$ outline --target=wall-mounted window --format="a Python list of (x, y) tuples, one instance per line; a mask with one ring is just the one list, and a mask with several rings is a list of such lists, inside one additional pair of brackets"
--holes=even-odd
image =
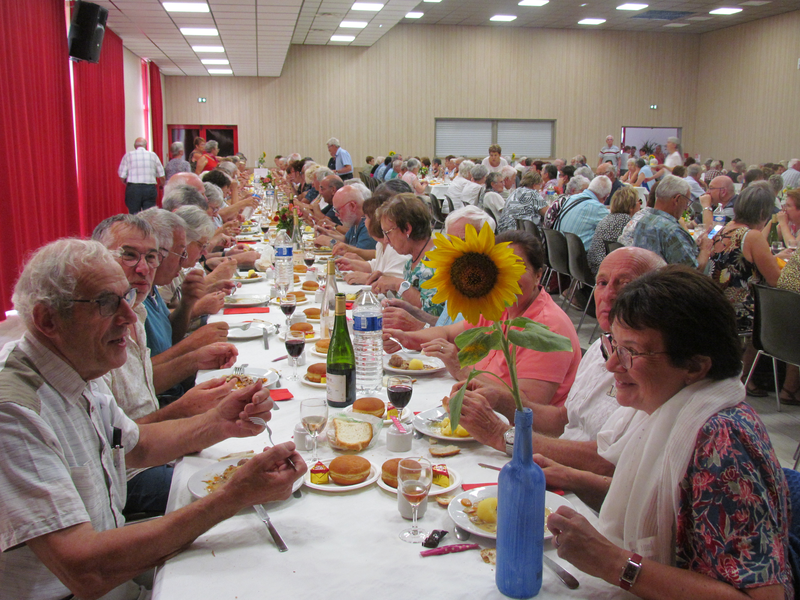
[(555, 120), (465, 119), (436, 119), (435, 146), (435, 156), (457, 155), (475, 157), (488, 156), (488, 146), (499, 143), (504, 155), (512, 155), (540, 158), (552, 158), (555, 154), (554, 142)]

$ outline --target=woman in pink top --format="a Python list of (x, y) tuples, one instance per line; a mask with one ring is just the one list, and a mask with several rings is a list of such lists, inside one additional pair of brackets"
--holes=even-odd
[(426, 186), (418, 180), (418, 174), (421, 164), (417, 159), (411, 158), (406, 161), (406, 169), (401, 178), (409, 184), (416, 194), (420, 194), (424, 192)]

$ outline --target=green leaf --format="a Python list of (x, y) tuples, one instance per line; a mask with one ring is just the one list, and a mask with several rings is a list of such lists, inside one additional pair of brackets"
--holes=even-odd
[(573, 351), (572, 344), (569, 338), (556, 333), (552, 331), (546, 326), (540, 323), (524, 318), (518, 318), (511, 321), (509, 325), (516, 327), (524, 327), (520, 330), (509, 327), (507, 335), (509, 342), (517, 346), (542, 352)]
[(483, 371), (475, 369), (469, 375), (465, 383), (459, 389), (455, 395), (451, 396), (449, 403), (449, 414), (451, 431), (455, 431), (459, 423), (464, 394), (470, 381)]
[(493, 327), (475, 327), (467, 330), (457, 336), (455, 342), (460, 349), (458, 355), (459, 362), (462, 367), (470, 366), (475, 364), (484, 358), (492, 350), (501, 350), (502, 333)]

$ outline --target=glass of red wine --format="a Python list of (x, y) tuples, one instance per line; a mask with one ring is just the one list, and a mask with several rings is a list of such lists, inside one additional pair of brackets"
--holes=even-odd
[(305, 265), (309, 268), (313, 266), (316, 258), (313, 252), (309, 252), (307, 251), (304, 255), (304, 261)]
[(297, 364), (299, 356), (303, 353), (305, 346), (305, 333), (301, 331), (288, 331), (285, 340), (285, 345), (288, 355), (291, 357), (293, 366), (292, 376), (286, 378), (292, 381), (298, 381)]
[(394, 407), (398, 409), (398, 419), (402, 419), (403, 411), (410, 402), (413, 390), (413, 379), (408, 376), (394, 375), (387, 378), (387, 393), (389, 400)]
[(432, 483), (432, 463), (423, 457), (417, 458), (405, 458), (399, 462), (397, 475), (398, 483), (398, 490), (412, 507), (412, 526), (399, 534), (400, 539), (409, 543), (422, 543), (429, 534), (419, 529), (417, 523), (417, 514), (419, 505), (428, 494)]
[(288, 341), (288, 334), (290, 326), (290, 319), (294, 312), (296, 307), (296, 298), (294, 294), (287, 294), (279, 298), (281, 310), (286, 317), (286, 338)]

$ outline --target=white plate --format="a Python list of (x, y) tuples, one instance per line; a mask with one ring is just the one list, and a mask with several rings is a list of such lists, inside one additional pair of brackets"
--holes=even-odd
[[(297, 307), (305, 305), (310, 303), (311, 301), (307, 298), (303, 301), (295, 303)], [(271, 299), (269, 303), (276, 306), (280, 307), (280, 302), (273, 298), (274, 299)]]
[(254, 323), (246, 330), (238, 328), (233, 328), (228, 330), (228, 340), (240, 341), (254, 339), (262, 337), (264, 329), (268, 330), (270, 334), (275, 333), (275, 325), (267, 323), (261, 324), (256, 324)]
[(411, 358), (417, 358), (421, 360), (425, 364), (437, 367), (437, 368), (425, 370), (405, 370), (389, 366), (389, 361), (392, 356), (384, 356), (384, 371), (388, 373), (407, 375), (415, 377), (438, 373), (446, 370), (444, 363), (438, 358), (419, 355), (410, 358), (401, 352), (399, 356), (405, 360), (411, 360)]
[(305, 374), (304, 374), (301, 379), (301, 383), (303, 384), (311, 387), (324, 389), (328, 386), (327, 385), (326, 383), (322, 383), (314, 382), (308, 380)]
[[(277, 371), (270, 369), (265, 369), (249, 367), (245, 369), (244, 374), (254, 377), (267, 377), (265, 387), (273, 387), (277, 382), (279, 378)], [(209, 380), (218, 377), (222, 377), (233, 374), (233, 367), (226, 369), (209, 371), (199, 374), (196, 379), (197, 384)]]
[(266, 297), (262, 296), (243, 296), (238, 295), (234, 296), (228, 296), (224, 298), (224, 307), (237, 307), (241, 308), (261, 306), (266, 303)]
[(239, 235), (235, 237), (237, 242), (250, 243), (260, 242), (263, 241), (261, 236), (249, 235)]
[[(456, 489), (461, 485), (462, 479), (460, 474), (449, 466), (447, 466), (450, 477), (452, 483), (448, 486), (443, 488), (436, 485), (432, 485), (428, 496), (434, 496), (448, 493)], [(383, 481), (381, 477), (377, 481), (378, 486), (382, 489), (393, 494), (397, 495), (397, 489), (390, 486)]]
[[(437, 420), (447, 415), (447, 411), (441, 406), (421, 412), (414, 416), (413, 423), (415, 430), (433, 438), (455, 442), (472, 442), (476, 438), (470, 437), (446, 436), (442, 434), (440, 428), (431, 426), (428, 420)], [(503, 415), (499, 413), (495, 413), (504, 423), (508, 424), (508, 419)]]
[(250, 278), (246, 277), (235, 277), (230, 280), (240, 283), (245, 284), (255, 283), (263, 281), (267, 278), (262, 275), (257, 276), (259, 277), (254, 277)]
[[(190, 492), (196, 498), (203, 498), (209, 494), (206, 488), (207, 484), (205, 482), (212, 479), (216, 475), (221, 475), (228, 467), (237, 465), (241, 459), (232, 459), (217, 462), (193, 474), (188, 480), (187, 485)], [(292, 492), (300, 488), (303, 484), (303, 478), (298, 478), (293, 484)]]
[[(310, 480), (310, 471), (313, 465), (309, 465), (308, 471), (304, 474), (303, 481), (307, 487), (316, 490), (335, 493), (346, 492), (362, 488), (370, 485), (380, 478), (381, 470), (371, 463), (371, 468), (370, 473), (367, 479), (360, 483), (348, 486), (341, 486), (336, 484), (329, 480), (329, 484), (313, 484)], [(320, 461), (327, 467), (333, 459), (328, 459)]]
[(376, 444), (380, 436), (380, 432), (383, 426), (383, 420), (373, 416), (365, 414), (356, 414), (345, 412), (345, 409), (340, 409), (340, 412), (329, 412), (328, 423), (325, 432), (330, 447), (343, 452), (355, 452), (339, 446), (336, 440), (335, 427), (333, 420), (337, 418), (342, 418), (346, 420), (362, 422), (368, 423), (372, 428), (372, 438), (368, 446), (359, 452), (373, 448)]
[(327, 353), (322, 353), (318, 352), (313, 348), (307, 351), (309, 352), (309, 353), (315, 356), (323, 358), (327, 358)]
[[(319, 340), (320, 338), (319, 334), (315, 333), (313, 337), (306, 337), (305, 342), (308, 343), (313, 343)], [(280, 341), (284, 342), (285, 340), (285, 326), (283, 331), (278, 336)]]
[[(486, 531), (470, 521), (468, 515), (463, 510), (461, 499), (468, 498), (474, 505), (483, 498), (497, 497), (497, 485), (472, 489), (462, 493), (453, 498), (448, 507), (448, 514), (456, 525), (469, 532), (478, 536), (496, 540), (496, 534)], [(561, 506), (566, 506), (575, 510), (571, 502), (556, 494), (546, 491), (545, 498), (545, 507), (554, 512)], [(544, 541), (553, 537), (545, 525)]]
[[(412, 414), (407, 407), (403, 409), (400, 418), (401, 422), (406, 423), (411, 423)], [(391, 419), (385, 418), (383, 420), (384, 425), (391, 425), (392, 423)], [(353, 409), (352, 410), (352, 405), (345, 408), (343, 412), (351, 413)], [(384, 402), (388, 402), (382, 398), (381, 398)], [(355, 414), (360, 414), (359, 412)]]

